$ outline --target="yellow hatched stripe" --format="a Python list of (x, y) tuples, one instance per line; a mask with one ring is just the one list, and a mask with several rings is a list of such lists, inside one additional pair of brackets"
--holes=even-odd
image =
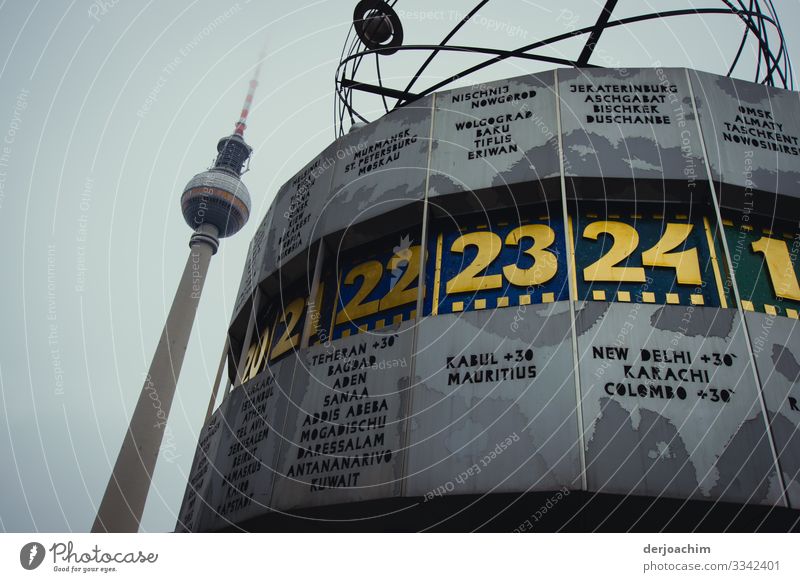
[(328, 337), (333, 339), (333, 331), (335, 326), (337, 311), (337, 306), (339, 298), (339, 292), (341, 285), (341, 273), (340, 271), (337, 281), (337, 285), (334, 298), (333, 309)]
[(577, 284), (577, 275), (575, 255), (574, 244), (574, 238), (572, 217), (568, 215), (568, 238), (567, 242), (568, 248), (568, 256), (570, 263), (571, 269), (568, 273), (570, 288), (570, 301), (578, 301)]
[(704, 226), (707, 238), (714, 276), (717, 287), (721, 308), (727, 308), (728, 306), (726, 297), (724, 291), (721, 274), (717, 257), (715, 246), (708, 219), (704, 216)]
[(432, 315), (438, 315), (438, 309), (440, 289), (441, 267), (443, 237), (443, 233), (439, 233), (437, 240), (435, 263), (434, 282), (434, 286), (432, 302)]

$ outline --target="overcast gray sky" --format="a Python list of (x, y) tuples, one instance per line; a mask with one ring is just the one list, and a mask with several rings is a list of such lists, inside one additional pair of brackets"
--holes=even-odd
[[(210, 165), (218, 138), (232, 131), (256, 57), (266, 41), (267, 55), (246, 138), (255, 150), (245, 181), (253, 197), (252, 221), (237, 235), (224, 241), (211, 266), (164, 442), (170, 454), (159, 462), (144, 517), (143, 531), (172, 530), (222, 348), (249, 241), (279, 187), (333, 139), (333, 77), (356, 1), (144, 0), (0, 0), (0, 243), (4, 250), (0, 325), (0, 531), (87, 531), (92, 523), (186, 259), (190, 232), (180, 215), (179, 196), (187, 180)], [(608, 32), (598, 47), (597, 64), (634, 66), (675, 65), (722, 73), (738, 44), (742, 25), (728, 17), (689, 18), (665, 24), (642, 25)], [(531, 1), (495, 0), (452, 41), (461, 44), (511, 48), (594, 22), (603, 2), (596, 0)], [(407, 44), (437, 43), (474, 2), (400, 0), (396, 7), (403, 21)], [(718, 0), (619, 0), (618, 16), (688, 6), (722, 6)], [(776, 0), (791, 52), (800, 66), (799, 0)], [(476, 61), (469, 55), (442, 55), (429, 70), (424, 85)], [(384, 78), (407, 78), (425, 55), (398, 56), (386, 61)], [(507, 77), (544, 68), (516, 61), (482, 73), (475, 81)], [(575, 58), (584, 39), (551, 49), (551, 53)], [(737, 76), (748, 78), (752, 71), (745, 66)]]

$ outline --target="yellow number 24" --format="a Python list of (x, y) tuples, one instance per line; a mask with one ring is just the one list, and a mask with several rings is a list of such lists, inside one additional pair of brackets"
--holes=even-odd
[[(639, 233), (630, 225), (617, 221), (595, 221), (585, 227), (583, 237), (596, 241), (600, 234), (609, 234), (613, 240), (611, 248), (599, 260), (583, 269), (584, 281), (621, 282), (642, 283), (646, 281), (644, 267), (621, 267), (617, 265), (631, 256), (639, 245)], [(676, 272), (677, 284), (700, 285), (702, 281), (697, 249), (693, 248), (678, 252), (672, 252), (689, 238), (694, 225), (682, 223), (667, 223), (664, 233), (656, 245), (641, 253), (642, 266), (674, 268)]]

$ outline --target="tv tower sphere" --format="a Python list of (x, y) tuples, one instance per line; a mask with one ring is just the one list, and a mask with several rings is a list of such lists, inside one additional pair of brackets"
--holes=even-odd
[(214, 167), (204, 172), (197, 174), (187, 183), (181, 198), (182, 213), (187, 223), (194, 231), (204, 224), (209, 224), (216, 227), (220, 238), (232, 236), (246, 224), (251, 210), (251, 199), (247, 188), (240, 179), (243, 166), (252, 151), (238, 132), (220, 140), (217, 147), (219, 153)]

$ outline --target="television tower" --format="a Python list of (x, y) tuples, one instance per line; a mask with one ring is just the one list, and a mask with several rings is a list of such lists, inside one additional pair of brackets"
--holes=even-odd
[(211, 257), (218, 250), (219, 238), (232, 236), (242, 228), (249, 218), (251, 202), (248, 190), (240, 179), (252, 151), (243, 138), (247, 118), (255, 92), (262, 55), (257, 65), (238, 121), (232, 134), (219, 140), (216, 160), (212, 168), (193, 177), (186, 186), (181, 197), (182, 212), (187, 223), (194, 231), (189, 241), (190, 251), (178, 288), (111, 476), (92, 528), (92, 532), (137, 532), (139, 527), (184, 357)]

